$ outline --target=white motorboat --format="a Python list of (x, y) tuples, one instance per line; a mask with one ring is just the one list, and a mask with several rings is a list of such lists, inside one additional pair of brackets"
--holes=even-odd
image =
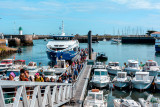
[(131, 77), (127, 76), (127, 72), (118, 72), (117, 75), (113, 80), (114, 85), (117, 87), (121, 88), (126, 87), (130, 85)]
[(158, 98), (153, 97), (153, 95), (149, 95), (147, 99), (148, 100), (144, 100), (144, 98), (139, 98), (139, 101), (142, 106), (143, 107), (160, 107), (160, 99)]
[(141, 107), (140, 103), (130, 99), (115, 99), (113, 100), (114, 104), (114, 107)]
[(143, 70), (146, 72), (149, 72), (149, 75), (152, 76), (156, 76), (158, 71), (160, 71), (160, 67), (159, 67), (157, 62), (152, 60), (148, 60), (147, 62), (146, 60), (146, 63), (144, 67), (143, 66)]
[(156, 88), (160, 90), (160, 71), (158, 71), (157, 74), (157, 76), (156, 76), (154, 81)]
[(109, 74), (117, 75), (117, 72), (123, 71), (122, 70), (120, 66), (119, 67), (119, 62), (109, 62), (109, 63), (106, 68), (107, 68)]
[(111, 44), (120, 44), (122, 42), (120, 41), (122, 40), (113, 38), (111, 41)]
[(139, 65), (138, 61), (134, 60), (128, 60), (128, 65), (125, 65), (124, 71), (127, 72), (128, 75), (135, 75), (136, 72), (138, 72), (142, 71), (141, 67)]
[(94, 72), (94, 74), (91, 81), (93, 85), (99, 88), (102, 88), (108, 86), (110, 81), (110, 78), (106, 69), (95, 69)]
[(93, 66), (92, 68), (95, 69), (105, 69), (105, 65), (101, 62), (96, 62)]
[(98, 89), (91, 89), (93, 90), (89, 90), (88, 93), (87, 97), (85, 99), (83, 106), (86, 107), (107, 107), (107, 103), (104, 98), (103, 95), (103, 91), (101, 91)]
[(37, 63), (35, 62), (29, 62), (28, 67), (27, 65), (27, 70), (36, 70), (37, 68)]
[(14, 59), (3, 59), (0, 64), (0, 74), (4, 73), (4, 72), (10, 68), (13, 64)]
[(138, 89), (142, 90), (140, 89), (146, 89), (150, 88), (154, 78), (154, 76), (149, 76), (149, 72), (136, 72), (135, 77), (134, 76), (133, 80), (131, 80), (133, 87), (133, 88)]
[(56, 71), (54, 71), (56, 75), (59, 75), (65, 72), (66, 72), (67, 68), (68, 69), (70, 68), (66, 66), (66, 64), (65, 60), (57, 60), (57, 65), (54, 66), (54, 70)]

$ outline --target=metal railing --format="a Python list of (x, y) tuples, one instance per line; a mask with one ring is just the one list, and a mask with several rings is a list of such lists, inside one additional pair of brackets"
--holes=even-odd
[[(20, 81), (15, 81), (1, 80), (0, 83), (0, 107), (12, 106), (15, 107), (43, 107), (47, 106), (51, 107), (60, 106), (68, 102), (69, 102), (72, 97), (72, 84), (61, 83), (43, 82), (38, 82)], [(8, 95), (13, 95), (9, 97), (7, 97), (5, 96)], [(10, 100), (10, 102), (6, 102), (9, 100)], [(16, 91), (11, 91), (11, 90), (15, 90)], [(8, 90), (10, 91), (7, 91)]]

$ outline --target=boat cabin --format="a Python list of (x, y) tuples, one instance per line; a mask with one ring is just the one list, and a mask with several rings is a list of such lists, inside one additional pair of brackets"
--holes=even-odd
[(65, 60), (57, 60), (57, 65), (53, 66), (56, 68), (66, 68), (66, 65)]
[(94, 76), (107, 76), (108, 74), (107, 70), (105, 69), (95, 69), (94, 72)]
[(36, 62), (29, 62), (28, 66), (32, 67), (33, 66), (37, 66)]
[(127, 72), (117, 72), (117, 78), (126, 78), (127, 76)]
[(149, 79), (149, 72), (136, 72), (135, 76), (137, 81), (148, 81)]
[(119, 66), (119, 62), (109, 62), (108, 66)]
[(0, 64), (12, 64), (13, 63), (13, 59), (6, 59), (2, 60)]
[(134, 60), (128, 60), (128, 67), (131, 68), (138, 68), (139, 66), (139, 65), (138, 61)]
[(158, 66), (157, 62), (152, 60), (148, 60), (146, 63), (147, 64), (145, 65), (149, 67)]
[(25, 60), (15, 60), (14, 63), (16, 65), (25, 65)]
[(99, 101), (103, 101), (103, 92), (98, 89), (93, 89), (88, 91), (88, 95), (87, 100), (91, 102), (94, 101), (92, 102)]

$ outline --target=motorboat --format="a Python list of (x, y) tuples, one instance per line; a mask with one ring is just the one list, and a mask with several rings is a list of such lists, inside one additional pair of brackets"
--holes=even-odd
[(114, 103), (114, 107), (141, 107), (140, 103), (136, 101), (129, 99), (115, 99), (113, 101)]
[(14, 59), (3, 59), (0, 64), (0, 74), (2, 74), (12, 66), (13, 64)]
[(108, 59), (108, 57), (104, 54), (106, 53), (98, 53), (96, 60), (101, 61), (107, 61)]
[(144, 98), (140, 98), (138, 99), (140, 103), (142, 106), (143, 107), (160, 107), (160, 99), (155, 97), (154, 96), (150, 94), (146, 100)]
[(155, 50), (156, 52), (160, 52), (160, 39), (156, 39), (155, 42)]
[(94, 72), (94, 74), (92, 78), (91, 83), (95, 86), (99, 88), (102, 88), (108, 86), (110, 81), (110, 78), (106, 69), (95, 69)]
[(113, 77), (115, 78), (111, 81), (115, 84), (113, 85), (117, 87), (120, 88), (126, 87), (130, 85), (131, 77), (127, 76), (127, 72), (117, 72), (117, 76), (115, 77)]
[(157, 90), (158, 88), (160, 91), (160, 71), (158, 71), (156, 76), (154, 80), (154, 82)]
[(114, 38), (111, 40), (111, 44), (120, 44), (121, 42), (121, 40), (119, 39)]
[(124, 72), (127, 72), (128, 75), (135, 75), (136, 72), (141, 72), (142, 70), (142, 69), (139, 65), (138, 61), (134, 60), (128, 60), (128, 65), (125, 65)]
[(60, 75), (65, 72), (67, 72), (65, 71), (69, 69), (70, 68), (66, 66), (66, 64), (65, 60), (57, 60), (57, 64), (55, 65), (54, 66), (54, 71), (55, 69), (54, 73), (57, 75)]
[(65, 35), (63, 27), (63, 20), (62, 23), (62, 31), (61, 35), (54, 35), (52, 36), (54, 40), (48, 42), (46, 46), (47, 47), (47, 51), (46, 52), (48, 57), (51, 61), (56, 62), (56, 61), (61, 59), (65, 60), (69, 60), (69, 61), (73, 59), (71, 58), (73, 58), (79, 53), (78, 48), (79, 48), (79, 44), (78, 40), (74, 40), (74, 36), (72, 35)]
[(107, 102), (106, 102), (104, 97), (103, 96), (103, 91), (101, 91), (98, 89), (91, 89), (93, 90), (89, 90), (88, 93), (87, 97), (85, 98), (83, 106), (86, 107), (107, 107)]
[(33, 70), (37, 69), (37, 63), (35, 62), (29, 62), (28, 67), (27, 65), (27, 70)]
[(119, 62), (109, 62), (106, 68), (107, 69), (109, 74), (117, 75), (117, 72), (121, 72), (122, 70), (120, 66), (119, 67)]
[(136, 72), (135, 77), (131, 80), (133, 87), (133, 88), (137, 89), (142, 90), (150, 88), (154, 78), (154, 76), (149, 76), (149, 72)]
[(106, 68), (104, 64), (101, 62), (97, 62), (91, 67), (94, 69), (105, 69)]
[(149, 75), (152, 76), (156, 76), (158, 71), (160, 71), (160, 67), (159, 67), (157, 62), (152, 60), (148, 60), (147, 62), (146, 60), (146, 63), (144, 67), (143, 66), (143, 70), (146, 72), (149, 72)]

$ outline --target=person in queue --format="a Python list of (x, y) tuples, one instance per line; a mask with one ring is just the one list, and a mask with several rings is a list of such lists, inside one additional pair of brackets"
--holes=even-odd
[(44, 79), (38, 75), (40, 74), (38, 73), (36, 73), (35, 76), (34, 81), (37, 82), (44, 82)]
[(29, 76), (29, 71), (27, 70), (26, 69), (24, 73), (25, 77), (29, 80), (27, 81), (32, 81), (33, 83), (34, 79), (31, 77), (33, 76)]

